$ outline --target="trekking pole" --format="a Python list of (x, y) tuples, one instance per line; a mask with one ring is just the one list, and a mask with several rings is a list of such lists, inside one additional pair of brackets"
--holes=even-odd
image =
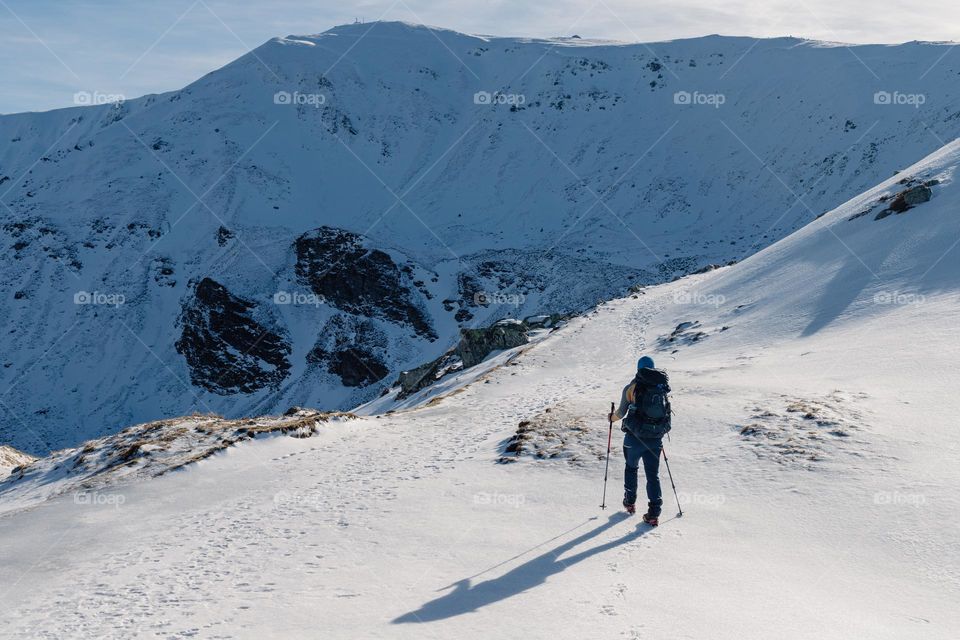
[(615, 403), (611, 402), (611, 406), (610, 415), (608, 416), (609, 420), (608, 444), (606, 456), (606, 462), (604, 478), (603, 496), (602, 501), (601, 508), (605, 510), (605, 497), (608, 477), (609, 463), (612, 441), (613, 414), (615, 410)]
[(670, 470), (669, 463), (666, 452), (665, 453), (665, 448), (661, 447), (662, 452), (668, 473), (669, 478), (674, 492), (678, 507), (678, 517), (682, 517), (683, 515), (682, 509), (680, 505), (678, 494), (673, 480), (672, 473)]

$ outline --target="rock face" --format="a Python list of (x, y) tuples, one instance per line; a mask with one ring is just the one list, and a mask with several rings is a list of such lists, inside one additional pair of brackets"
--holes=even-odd
[(527, 327), (522, 321), (502, 321), (491, 327), (476, 329), (461, 329), (459, 344), (439, 358), (412, 370), (401, 373), (398, 381), (401, 387), (401, 397), (411, 394), (430, 385), (448, 373), (464, 368), (472, 367), (484, 360), (490, 353), (520, 346), (528, 342)]
[(222, 285), (210, 278), (204, 278), (195, 286), (193, 298), (185, 304), (181, 315), (182, 335), (175, 345), (178, 352), (184, 356), (189, 367), (191, 380), (196, 385), (216, 394), (250, 393), (279, 384), (288, 374), (290, 368), (289, 355), (292, 347), (280, 332), (269, 329), (255, 318), (256, 304), (233, 295)]
[(296, 238), (295, 245), (297, 259), (296, 274), (299, 280), (310, 287), (313, 292), (341, 310), (367, 317), (378, 317), (409, 326), (420, 336), (435, 340), (436, 334), (417, 299), (417, 289), (410, 275), (411, 269), (402, 270), (385, 251), (365, 247), (361, 235), (328, 227), (322, 227)]
[(456, 349), (456, 353), (462, 361), (464, 367), (468, 368), (478, 364), (494, 351), (510, 349), (527, 343), (527, 328), (522, 322), (517, 321), (513, 322), (500, 322), (492, 327), (477, 329), (462, 329), (460, 335), (460, 341)]
[(390, 371), (383, 358), (375, 353), (385, 354), (388, 347), (388, 341), (385, 335), (369, 320), (340, 316), (335, 316), (327, 324), (321, 332), (316, 343), (307, 356), (307, 362), (312, 365), (325, 367), (326, 371), (339, 377), (343, 385), (350, 387), (364, 387), (383, 379)]

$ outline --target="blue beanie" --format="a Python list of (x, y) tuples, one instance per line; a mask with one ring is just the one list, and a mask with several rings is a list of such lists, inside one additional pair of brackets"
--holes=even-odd
[(645, 368), (654, 368), (654, 362), (652, 358), (648, 356), (643, 356), (638, 360), (637, 367), (638, 370)]

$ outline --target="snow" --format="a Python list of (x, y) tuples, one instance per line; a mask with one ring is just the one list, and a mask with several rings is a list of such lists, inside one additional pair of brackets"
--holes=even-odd
[[(4, 393), (0, 441), (32, 454), (44, 454), (133, 425), (203, 410), (232, 418), (282, 412), (294, 404), (341, 411), (375, 399), (405, 371), (431, 360), (454, 344), (460, 326), (486, 326), (502, 318), (582, 311), (640, 284), (659, 283), (709, 264), (741, 259), (772, 243), (960, 135), (955, 99), (956, 65), (943, 43), (841, 48), (790, 38), (764, 39), (711, 37), (647, 44), (481, 37), (405, 24), (345, 25), (320, 34), (276, 39), (178, 91), (103, 105), (0, 117), (0, 214), (0, 247), (8, 258), (0, 284)], [(278, 291), (307, 293), (294, 270), (293, 239), (324, 224), (368, 235), (370, 244), (411, 265), (426, 291), (421, 302), (439, 338), (432, 342), (402, 326), (376, 319), (388, 345), (382, 349), (389, 375), (375, 384), (353, 389), (305, 357), (332, 316), (345, 313), (328, 305), (275, 305)], [(291, 339), (290, 373), (278, 387), (227, 396), (192, 385), (190, 368), (175, 346), (181, 334), (180, 315), (195, 282), (208, 277), (262, 307), (264, 321)], [(467, 302), (457, 276), (479, 272), (490, 262), (499, 268), (482, 286), (513, 303), (472, 308), (474, 318), (459, 323), (443, 301)], [(73, 304), (78, 290), (124, 296), (120, 307)], [(499, 91), (525, 97), (522, 105), (476, 103), (475, 93)], [(877, 92), (925, 96), (923, 105), (875, 103)], [(723, 96), (723, 105), (677, 104), (677, 95)], [(323, 98), (323, 103), (278, 104), (278, 92)], [(217, 243), (221, 224), (235, 234), (224, 245)]]
[(7, 477), (13, 469), (33, 461), (34, 457), (5, 445), (0, 447), (0, 481)]
[[(803, 638), (950, 639), (959, 627), (960, 559), (955, 536), (960, 527), (956, 376), (957, 277), (956, 238), (960, 236), (960, 193), (952, 177), (960, 163), (960, 143), (955, 143), (735, 266), (661, 285), (600, 306), (453, 392), (403, 410), (320, 426), (314, 437), (257, 439), (160, 478), (102, 487), (100, 499), (79, 503), (68, 494), (0, 518), (0, 559), (5, 577), (3, 632), (13, 637), (261, 637), (387, 638), (510, 637), (539, 638)], [(641, 353), (650, 353), (671, 375), (676, 424), (666, 447), (685, 513), (677, 519), (668, 483), (661, 527), (652, 530), (613, 509), (598, 509), (607, 429), (605, 415)], [(555, 407), (593, 428), (576, 459), (521, 456), (512, 464), (498, 464), (502, 448), (520, 423)], [(910, 177), (940, 177), (931, 200), (897, 216), (850, 218)], [(621, 475), (619, 447), (611, 464), (608, 503), (616, 505)], [(699, 339), (665, 341), (681, 322), (698, 322)]]
[(350, 414), (326, 414), (312, 410), (294, 409), (281, 416), (265, 416), (249, 419), (228, 420), (216, 415), (195, 415), (132, 426), (116, 434), (87, 442), (82, 446), (58, 451), (38, 460), (24, 454), (9, 456), (8, 461), (19, 461), (16, 473), (12, 464), (7, 477), (0, 479), (0, 491), (3, 495), (0, 514), (29, 508), (57, 496), (69, 493), (82, 503), (97, 495), (102, 488), (163, 475), (183, 468), (215, 455), (240, 442), (283, 434), (298, 438), (310, 437), (323, 425), (351, 419)]

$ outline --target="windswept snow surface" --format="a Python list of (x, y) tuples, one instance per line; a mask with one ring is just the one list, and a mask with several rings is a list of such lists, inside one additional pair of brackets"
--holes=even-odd
[[(238, 446), (157, 480), (102, 488), (102, 498), (79, 504), (68, 495), (0, 519), (5, 637), (470, 638), (794, 638), (953, 639), (960, 624), (960, 566), (956, 535), (960, 527), (956, 345), (960, 191), (955, 184), (960, 145), (954, 144), (741, 264), (662, 286), (601, 306), (465, 388), (417, 408), (323, 425), (312, 439), (275, 438)], [(654, 531), (617, 511), (621, 449), (614, 451), (606, 512), (599, 509), (608, 410), (641, 353), (650, 353), (672, 376), (676, 417), (668, 452), (685, 514), (678, 519), (668, 483), (663, 523)], [(579, 416), (593, 428), (576, 458), (497, 460), (519, 423), (548, 411)], [(877, 212), (911, 179), (931, 182), (932, 199), (901, 214), (854, 216), (868, 207)]]

